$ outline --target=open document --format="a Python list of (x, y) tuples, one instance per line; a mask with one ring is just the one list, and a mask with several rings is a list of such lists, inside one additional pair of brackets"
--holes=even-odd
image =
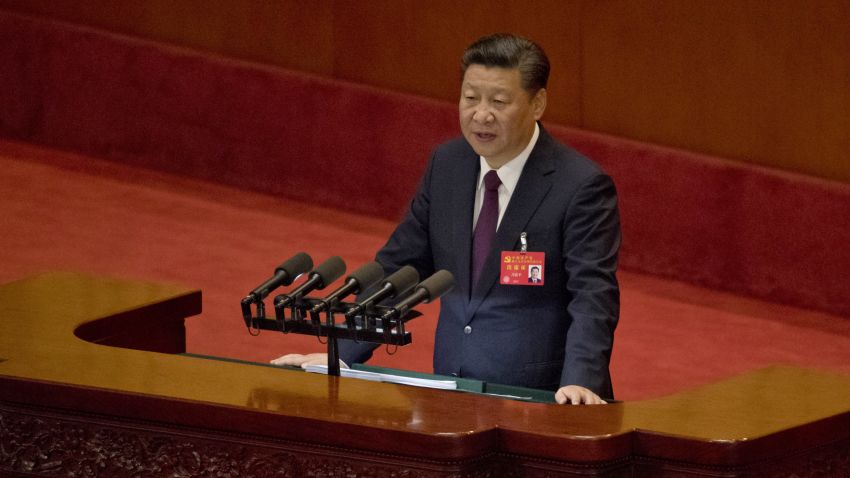
[[(342, 377), (356, 378), (368, 380), (409, 385), (421, 387), (453, 390), (457, 389), (457, 382), (452, 380), (440, 380), (409, 377), (385, 373), (380, 373), (348, 368), (341, 368), (340, 373)], [(325, 365), (308, 365), (304, 368), (307, 372), (327, 374), (329, 368)]]

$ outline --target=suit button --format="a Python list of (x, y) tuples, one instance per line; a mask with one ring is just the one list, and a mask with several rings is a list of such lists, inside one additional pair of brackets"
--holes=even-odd
[(465, 334), (471, 334), (472, 330), (472, 327), (468, 325), (466, 326), (465, 326), (463, 330)]

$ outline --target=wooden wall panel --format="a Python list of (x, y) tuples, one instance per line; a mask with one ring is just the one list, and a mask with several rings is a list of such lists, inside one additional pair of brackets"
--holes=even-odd
[(409, 0), (381, 0), (366, 2), (338, 1), (335, 8), (335, 75), (341, 78), (457, 102), (460, 82), (460, 59), (465, 47), (481, 36), (498, 32), (513, 32), (539, 41), (549, 56), (552, 69), (549, 87), (549, 102), (545, 118), (556, 123), (578, 125), (581, 118), (580, 103), (580, 1), (540, 0), (529, 2), (474, 0), (459, 2), (452, 0), (423, 1)]
[(251, 0), (147, 0), (143, 2), (117, 2), (110, 0), (0, 0), (0, 7), (42, 15), (140, 37), (209, 51), (228, 56), (267, 63), (325, 75), (333, 75), (333, 4), (329, 2), (302, 0), (255, 1)]
[(585, 128), (781, 168), (850, 181), (850, 57), (850, 4), (845, 0), (799, 2), (794, 0), (701, 2), (642, 0), (624, 2), (588, 2), (583, 13), (584, 67), (583, 103)]
[(549, 108), (544, 120), (850, 182), (850, 3), (845, 0), (701, 1), (655, 0), (535, 0), (527, 2), (474, 0), (459, 2), (448, 0), (336, 0), (316, 1), (196, 0), (131, 2), (54, 0), (0, 0), (0, 7), (77, 22), (124, 33), (319, 74), (452, 101), (457, 97), (459, 55), (468, 43), (481, 35), (498, 31), (512, 31), (532, 37), (545, 47), (553, 63)]

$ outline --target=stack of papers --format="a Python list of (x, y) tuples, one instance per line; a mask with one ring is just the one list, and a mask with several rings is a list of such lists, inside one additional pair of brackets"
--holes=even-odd
[[(347, 368), (341, 368), (340, 373), (341, 377), (356, 378), (374, 381), (393, 383), (430, 388), (454, 390), (457, 389), (457, 382), (450, 380), (438, 380), (409, 377), (391, 374), (372, 372)], [(308, 372), (324, 374), (328, 374), (328, 367), (325, 365), (307, 365), (304, 369)]]

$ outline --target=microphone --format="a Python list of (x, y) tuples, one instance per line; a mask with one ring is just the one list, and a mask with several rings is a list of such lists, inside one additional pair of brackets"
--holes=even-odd
[(452, 289), (455, 285), (455, 280), (452, 274), (446, 270), (439, 270), (424, 281), (417, 285), (412, 294), (393, 306), (383, 315), (382, 319), (389, 319), (393, 317), (402, 317), (413, 307), (421, 303), (427, 303), (440, 297)]
[(382, 300), (404, 294), (419, 282), (419, 275), (415, 268), (409, 265), (406, 265), (388, 277), (386, 279), (379, 290), (367, 298), (357, 303), (345, 313), (346, 318), (351, 319), (373, 304)]
[(332, 256), (310, 272), (306, 281), (296, 288), (286, 294), (282, 294), (276, 297), (274, 302), (276, 308), (288, 306), (301, 297), (315, 289), (320, 290), (340, 277), (346, 271), (346, 266), (343, 260), (338, 256)]
[(324, 298), (311, 309), (310, 313), (318, 313), (329, 308), (337, 301), (350, 294), (358, 294), (374, 285), (383, 278), (384, 274), (383, 267), (377, 262), (373, 261), (363, 265), (350, 274), (345, 280), (343, 285)]
[(258, 286), (249, 293), (249, 295), (242, 300), (243, 304), (260, 301), (268, 295), (273, 290), (282, 285), (289, 285), (300, 275), (310, 270), (313, 266), (312, 258), (307, 254), (300, 251), (275, 269), (275, 275)]

